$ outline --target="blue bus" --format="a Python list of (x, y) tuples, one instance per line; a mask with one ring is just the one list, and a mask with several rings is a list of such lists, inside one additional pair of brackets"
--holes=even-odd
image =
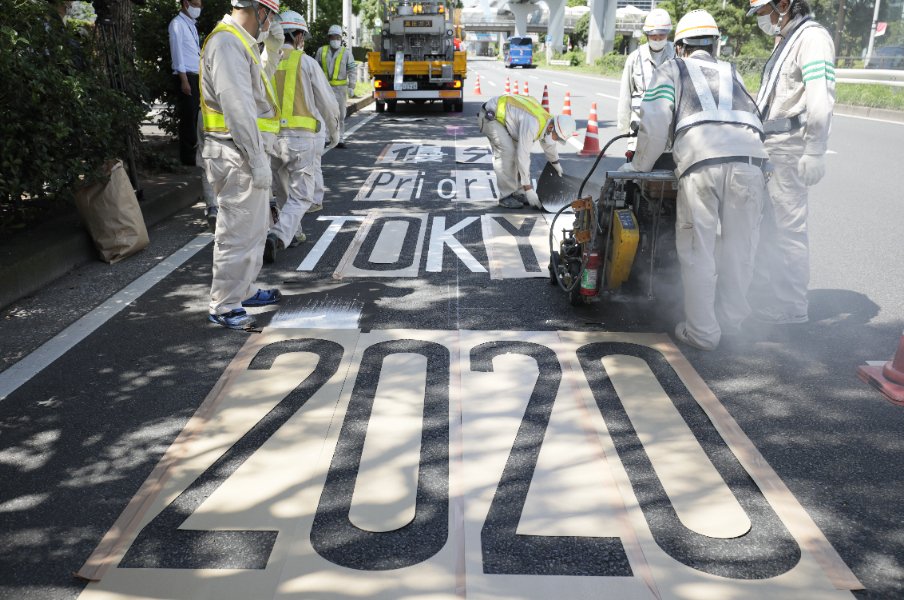
[(512, 68), (518, 66), (525, 68), (533, 68), (533, 42), (532, 37), (511, 37), (503, 44), (504, 63), (506, 68)]

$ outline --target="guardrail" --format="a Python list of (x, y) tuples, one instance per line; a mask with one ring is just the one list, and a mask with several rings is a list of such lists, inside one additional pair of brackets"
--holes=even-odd
[(904, 87), (904, 71), (900, 70), (882, 69), (836, 69), (836, 83), (874, 84), (898, 87)]

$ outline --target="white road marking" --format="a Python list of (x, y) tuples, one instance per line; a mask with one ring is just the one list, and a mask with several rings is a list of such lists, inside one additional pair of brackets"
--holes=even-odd
[(409, 223), (405, 221), (390, 221), (384, 225), (375, 243), (369, 258), (370, 263), (383, 264), (395, 264), (399, 259), (402, 251), (405, 238), (409, 228)]
[(555, 85), (562, 87), (569, 87), (567, 84), (556, 81), (553, 81), (552, 84)]
[(364, 220), (364, 217), (354, 216), (321, 216), (316, 219), (319, 221), (328, 220), (332, 221), (325, 231), (296, 270), (299, 271), (308, 271), (313, 270), (316, 265), (340, 230), (345, 222), (360, 222)]
[(600, 93), (596, 93), (597, 96), (609, 99), (618, 100), (619, 100), (619, 97)]
[(213, 240), (213, 235), (206, 231), (195, 238), (100, 305), (70, 325), (64, 330), (0, 374), (0, 401), (6, 399), (9, 395), (67, 352), (191, 258)]
[(889, 124), (904, 125), (904, 122), (880, 119), (872, 117), (868, 117), (846, 114), (836, 112), (832, 114), (835, 117), (843, 117), (871, 121)]

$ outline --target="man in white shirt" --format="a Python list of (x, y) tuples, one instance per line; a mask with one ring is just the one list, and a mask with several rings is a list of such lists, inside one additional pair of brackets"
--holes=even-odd
[(183, 164), (191, 166), (196, 165), (197, 124), (200, 107), (199, 84), (200, 42), (195, 20), (200, 16), (202, 8), (202, 0), (182, 0), (180, 13), (169, 22), (168, 31), (172, 70), (175, 78), (176, 94), (176, 108), (179, 125), (180, 159)]
[(339, 142), (336, 147), (341, 149), (345, 147), (344, 140), (346, 109), (347, 98), (353, 98), (356, 84), (356, 65), (350, 49), (342, 45), (342, 32), (339, 25), (332, 25), (328, 31), (329, 45), (319, 48), (314, 58), (320, 64), (333, 90), (340, 111), (340, 127)]

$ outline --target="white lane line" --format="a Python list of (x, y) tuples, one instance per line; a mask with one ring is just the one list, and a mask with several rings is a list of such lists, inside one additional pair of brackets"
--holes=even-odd
[[(378, 115), (374, 112), (364, 118), (358, 123), (352, 127), (346, 130), (345, 135), (346, 139), (349, 137), (362, 127), (368, 123)], [(323, 154), (325, 154), (332, 150), (332, 148), (325, 150)]]
[(494, 87), (498, 87), (498, 85), (494, 82), (490, 80), (487, 81), (488, 84), (493, 86)]
[(213, 240), (213, 234), (206, 232), (198, 236), (100, 305), (73, 323), (64, 330), (0, 374), (0, 402), (71, 349), (191, 258)]
[(552, 84), (555, 85), (563, 87), (569, 87), (567, 84), (556, 81), (553, 81)]
[(863, 120), (883, 123), (890, 124), (900, 125), (904, 125), (904, 122), (895, 121), (891, 120), (886, 120), (873, 117), (867, 117), (836, 112), (834, 112), (832, 117), (842, 117)]
[(596, 96), (615, 100), (619, 100), (619, 97), (600, 93), (596, 93)]

